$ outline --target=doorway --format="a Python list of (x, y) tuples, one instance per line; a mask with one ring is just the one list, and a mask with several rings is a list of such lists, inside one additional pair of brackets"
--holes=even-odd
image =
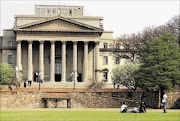
[(56, 57), (55, 60), (55, 82), (60, 82), (61, 80), (61, 57)]

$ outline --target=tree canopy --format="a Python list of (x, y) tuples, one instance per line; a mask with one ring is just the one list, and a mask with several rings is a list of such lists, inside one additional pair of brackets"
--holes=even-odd
[(157, 90), (161, 91), (161, 92), (165, 90), (169, 90), (173, 89), (174, 85), (179, 85), (180, 83), (180, 56), (179, 47), (178, 43), (174, 41), (176, 39), (174, 35), (167, 33), (168, 34), (160, 35), (159, 37), (151, 39), (153, 40), (151, 41), (146, 41), (146, 46), (140, 59), (140, 60), (142, 64), (140, 67), (140, 69), (135, 72), (135, 78), (137, 81), (137, 85), (142, 88), (144, 89), (153, 90)]
[(119, 66), (114, 68), (112, 71), (112, 80), (114, 80), (116, 84), (117, 83), (121, 84), (123, 85), (130, 89), (135, 90), (136, 90), (137, 86), (136, 82), (134, 78), (134, 72), (138, 70), (139, 69), (139, 65), (141, 64), (133, 62), (129, 60), (130, 61), (126, 61), (125, 64)]
[[(2, 63), (0, 63), (0, 84), (1, 86), (5, 85), (12, 86), (10, 85), (20, 86), (20, 85), (22, 78), (22, 73), (20, 72), (16, 72), (15, 68), (14, 68), (8, 64), (4, 62)], [(16, 78), (16, 73), (20, 74), (19, 75), (19, 79)]]

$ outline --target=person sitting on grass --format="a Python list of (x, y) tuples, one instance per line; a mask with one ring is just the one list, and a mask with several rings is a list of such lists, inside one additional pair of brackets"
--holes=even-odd
[(144, 102), (142, 102), (139, 108), (139, 112), (142, 113), (146, 113), (146, 106)]
[(122, 104), (120, 111), (122, 113), (126, 113), (127, 111), (127, 109), (128, 105), (127, 107), (126, 102), (123, 102), (123, 106)]

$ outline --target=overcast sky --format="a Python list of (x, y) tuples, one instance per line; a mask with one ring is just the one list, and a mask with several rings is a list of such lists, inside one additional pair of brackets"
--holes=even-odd
[[(107, 30), (112, 30), (114, 33), (114, 37), (118, 37), (120, 34), (127, 33), (135, 33), (138, 31), (142, 31), (144, 27), (152, 26), (156, 26), (164, 24), (170, 19), (174, 16), (179, 14), (180, 10), (179, 5), (180, 7), (180, 3), (179, 0), (143, 0), (95, 0), (78, 0), (80, 1), (74, 0), (60, 0), (60, 5), (77, 5), (84, 6), (84, 15), (87, 16), (101, 16), (105, 19), (103, 21), (104, 29)], [(13, 27), (14, 21), (14, 15), (33, 15), (34, 13), (34, 5), (40, 4), (43, 5), (58, 5), (58, 0), (1, 0), (1, 12), (0, 16), (1, 20), (1, 29), (1, 36), (2, 34), (2, 29), (8, 29)]]

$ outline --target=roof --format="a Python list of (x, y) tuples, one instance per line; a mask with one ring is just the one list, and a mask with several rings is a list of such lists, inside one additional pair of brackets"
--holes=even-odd
[[(71, 19), (60, 16), (55, 16), (57, 17), (53, 17), (46, 19), (35, 22), (33, 22), (29, 24), (27, 24), (13, 28), (14, 31), (22, 31), (37, 32), (76, 32), (91, 33), (102, 33), (103, 31), (103, 29), (92, 26), (79, 22), (76, 21)], [(65, 30), (33, 30), (28, 28), (39, 25), (50, 22), (54, 21), (58, 20), (59, 20), (73, 24), (77, 26), (83, 27), (88, 29), (86, 30), (80, 30), (76, 31), (72, 30), (73, 31)]]

